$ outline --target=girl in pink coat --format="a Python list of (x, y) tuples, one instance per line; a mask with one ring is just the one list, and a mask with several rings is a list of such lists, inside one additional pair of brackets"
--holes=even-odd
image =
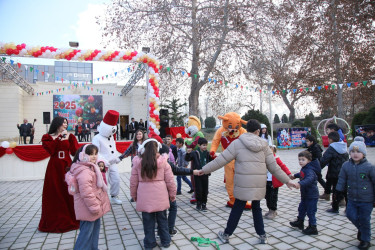
[(77, 152), (73, 160), (73, 163), (70, 169), (70, 173), (75, 177), (77, 189), (74, 195), (74, 207), (77, 220), (80, 220), (80, 230), (74, 249), (98, 249), (99, 234), (100, 228), (100, 218), (106, 213), (110, 211), (110, 204), (107, 192), (107, 188), (97, 163), (98, 148), (91, 143), (80, 148)]
[(174, 177), (170, 166), (167, 162), (168, 157), (166, 154), (160, 155), (158, 152), (162, 145), (155, 139), (151, 138), (144, 141), (138, 149), (139, 155), (134, 158), (130, 181), (130, 188), (131, 196), (136, 202), (136, 210), (142, 212), (142, 217), (145, 237), (144, 240), (144, 246), (147, 250), (157, 246), (155, 235), (155, 219), (158, 224), (158, 230), (160, 237), (162, 247), (169, 247), (171, 239), (169, 232), (166, 210), (170, 207), (170, 201), (174, 201), (176, 197), (176, 193), (177, 189), (174, 181)]

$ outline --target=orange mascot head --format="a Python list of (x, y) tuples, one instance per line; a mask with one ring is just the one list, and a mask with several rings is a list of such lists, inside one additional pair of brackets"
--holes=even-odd
[(230, 136), (231, 135), (237, 134), (239, 129), (241, 128), (242, 124), (247, 124), (247, 122), (241, 119), (240, 115), (234, 112), (230, 112), (222, 116), (218, 116), (218, 119), (222, 120), (222, 127), (226, 129)]

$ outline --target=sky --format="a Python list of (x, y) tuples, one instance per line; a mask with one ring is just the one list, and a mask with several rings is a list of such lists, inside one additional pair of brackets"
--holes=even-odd
[[(12, 42), (19, 44), (23, 43), (34, 46), (51, 46), (59, 48), (69, 47), (69, 41), (79, 41), (79, 49), (104, 49), (101, 36), (100, 27), (96, 22), (96, 16), (105, 15), (106, 5), (112, 0), (35, 0), (31, 1), (23, 0), (0, 0), (0, 41), (5, 43)], [(107, 62), (93, 62), (94, 66), (93, 79), (118, 72), (128, 69), (130, 64)], [(54, 65), (54, 61), (50, 59), (45, 59), (25, 58), (14, 58), (16, 62), (28, 64)], [(285, 105), (273, 105), (276, 112), (280, 117), (283, 113), (290, 114)], [(124, 78), (119, 84), (125, 84), (130, 75)], [(268, 106), (266, 101), (263, 103), (264, 111), (267, 112)], [(112, 83), (120, 79), (112, 80), (110, 79), (102, 83)], [(117, 49), (109, 47), (108, 49)]]
[[(100, 26), (96, 22), (95, 17), (105, 13), (106, 6), (111, 0), (35, 0), (31, 1), (23, 0), (0, 0), (0, 41), (7, 43), (12, 42), (19, 44), (23, 43), (34, 46), (51, 46), (59, 48), (64, 48), (69, 47), (69, 41), (79, 41), (79, 49), (103, 49), (104, 45), (101, 38)], [(120, 63), (106, 63), (98, 62), (94, 64), (94, 80), (95, 78), (128, 68), (128, 64)], [(28, 64), (32, 64), (53, 65), (55, 61), (48, 59), (16, 58), (17, 62)]]

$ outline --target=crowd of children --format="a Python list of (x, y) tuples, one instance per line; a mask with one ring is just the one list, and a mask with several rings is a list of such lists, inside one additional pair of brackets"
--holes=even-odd
[[(157, 224), (157, 234), (160, 239), (162, 247), (170, 247), (171, 239), (177, 232), (174, 227), (177, 214), (176, 195), (181, 194), (181, 179), (185, 181), (196, 198), (196, 210), (206, 212), (209, 186), (209, 173), (219, 168), (226, 161), (236, 158), (237, 180), (251, 177), (251, 175), (238, 174), (245, 165), (240, 162), (246, 162), (244, 147), (258, 159), (260, 150), (272, 154), (274, 159), (266, 158), (266, 164), (261, 166), (267, 170), (265, 195), (251, 191), (244, 196), (237, 191), (247, 189), (246, 183), (235, 183), (235, 185), (246, 185), (240, 189), (235, 187), (236, 202), (229, 218), (227, 228), (219, 233), (219, 239), (229, 244), (229, 237), (235, 229), (243, 211), (243, 206), (247, 200), (253, 200), (253, 213), (255, 228), (260, 237), (260, 243), (267, 243), (267, 238), (260, 218), (262, 217), (259, 200), (265, 198), (268, 211), (263, 217), (273, 220), (277, 215), (278, 190), (283, 184), (300, 189), (301, 199), (298, 208), (298, 215), (295, 221), (290, 222), (291, 226), (300, 229), (305, 235), (317, 235), (318, 231), (316, 215), (319, 198), (329, 200), (332, 193), (332, 207), (327, 212), (338, 213), (340, 201), (346, 199), (346, 216), (358, 229), (357, 238), (360, 242), (359, 249), (368, 249), (371, 245), (371, 214), (375, 197), (375, 167), (366, 160), (366, 146), (361, 138), (356, 137), (348, 150), (338, 131), (329, 131), (328, 136), (330, 145), (324, 154), (315, 137), (309, 134), (306, 138), (307, 150), (298, 153), (298, 162), (301, 168), (299, 173), (292, 174), (288, 168), (276, 154), (276, 146), (270, 146), (264, 127), (254, 121), (250, 126), (249, 132), (240, 137), (238, 142), (226, 150), (232, 151), (208, 164), (213, 160), (207, 150), (208, 142), (206, 138), (199, 138), (196, 150), (189, 148), (185, 151), (183, 138), (176, 138), (176, 147), (169, 136), (165, 145), (159, 136), (147, 139), (142, 135), (137, 135), (131, 148), (121, 157), (133, 156), (130, 184), (130, 193), (136, 204), (136, 210), (141, 212), (144, 231), (144, 247), (149, 250), (156, 246), (155, 224)], [(106, 173), (108, 164), (105, 159), (97, 159), (98, 149), (94, 144), (88, 144), (79, 149), (66, 176), (70, 194), (74, 194), (74, 206), (77, 220), (80, 220), (80, 231), (74, 249), (81, 249), (85, 246), (94, 249), (98, 249), (100, 218), (111, 209), (107, 191)], [(254, 145), (249, 146), (247, 140), (255, 140), (256, 137), (264, 139), (266, 148), (261, 149)], [(321, 170), (328, 166), (326, 182), (322, 178)], [(325, 193), (319, 196), (317, 182), (324, 187)], [(285, 177), (292, 179), (300, 178), (297, 183), (290, 183)], [(304, 219), (308, 216), (308, 226), (304, 228)], [(173, 176), (177, 174), (177, 187)], [(192, 175), (192, 181), (188, 180), (187, 175)], [(278, 174), (280, 181), (271, 172)], [(191, 161), (191, 168), (187, 167)]]

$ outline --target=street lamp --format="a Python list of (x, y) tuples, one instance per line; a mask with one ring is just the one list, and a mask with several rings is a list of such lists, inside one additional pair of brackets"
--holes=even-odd
[(273, 143), (273, 128), (272, 113), (271, 95), (271, 92), (273, 83), (267, 83), (268, 87), (269, 101), (269, 105), (270, 115), (269, 119), (271, 128), (271, 137)]

